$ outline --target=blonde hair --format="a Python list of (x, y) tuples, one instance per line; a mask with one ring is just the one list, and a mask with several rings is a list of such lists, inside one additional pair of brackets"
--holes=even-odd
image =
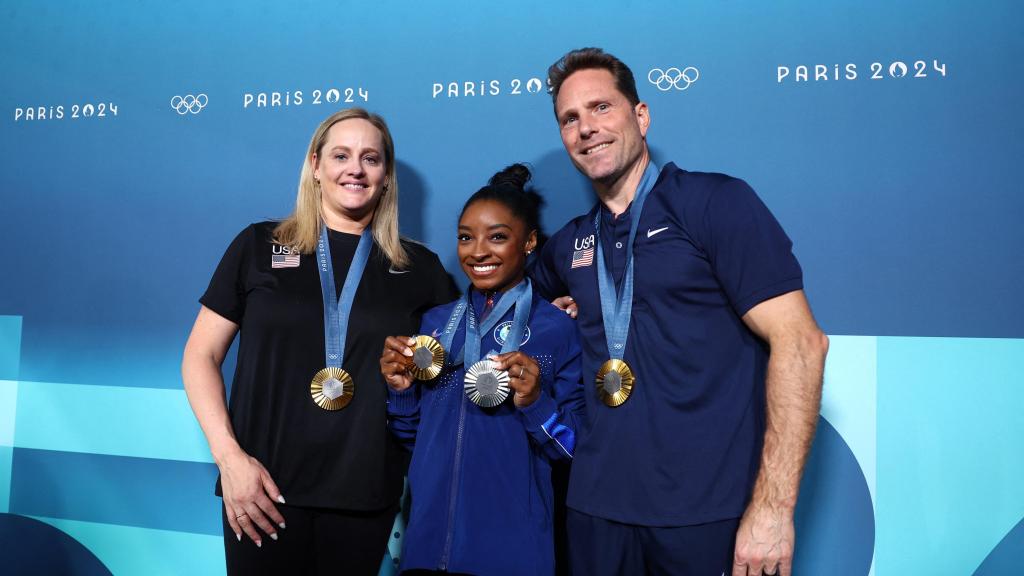
[(336, 112), (322, 122), (313, 135), (302, 166), (294, 212), (275, 227), (273, 235), (275, 242), (296, 249), (301, 253), (307, 254), (315, 251), (323, 221), (320, 187), (313, 177), (313, 156), (319, 158), (327, 139), (328, 132), (335, 123), (350, 119), (362, 119), (368, 121), (379, 130), (383, 142), (386, 173), (384, 186), (379, 195), (371, 224), (374, 240), (395, 268), (402, 269), (409, 265), (409, 256), (401, 243), (398, 219), (398, 186), (393, 141), (386, 123), (382, 117), (361, 108), (350, 108)]

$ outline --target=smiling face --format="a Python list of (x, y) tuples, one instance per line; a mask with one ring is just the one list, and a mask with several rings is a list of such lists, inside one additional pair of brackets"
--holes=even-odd
[(560, 127), (562, 141), (572, 161), (581, 172), (597, 185), (611, 186), (641, 162), (646, 148), (645, 137), (650, 121), (646, 104), (631, 105), (627, 97), (618, 90), (612, 73), (604, 69), (583, 69), (573, 73), (564, 80), (557, 97), (556, 114)]
[(319, 153), (314, 155), (312, 160), (314, 177), (320, 182), (322, 215), (329, 228), (345, 230), (347, 222), (358, 222), (365, 225), (371, 218), (381, 193), (386, 183), (386, 168), (382, 135), (374, 125), (364, 119), (352, 118), (335, 123), (329, 130), (324, 144)]
[(536, 245), (536, 231), (528, 231), (525, 222), (514, 215), (511, 209), (497, 200), (479, 200), (464, 208), (458, 227), (458, 257), (463, 270), (475, 288), (485, 292), (502, 291), (520, 282), (525, 274), (526, 252), (533, 250)]

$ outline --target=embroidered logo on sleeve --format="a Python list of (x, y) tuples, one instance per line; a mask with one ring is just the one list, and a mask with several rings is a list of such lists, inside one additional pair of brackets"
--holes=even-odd
[(299, 267), (300, 263), (300, 258), (299, 254), (288, 247), (277, 245), (272, 246), (272, 258), (271, 265), (272, 269), (283, 268), (290, 268)]

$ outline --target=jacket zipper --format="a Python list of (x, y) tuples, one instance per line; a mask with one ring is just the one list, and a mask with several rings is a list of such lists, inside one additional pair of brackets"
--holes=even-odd
[(454, 519), (459, 479), (460, 466), (466, 407), (466, 394), (458, 393), (460, 399), (459, 420), (457, 431), (457, 441), (453, 467), (448, 518), (447, 534), (444, 548), (439, 567), (442, 571), (446, 570), (450, 559), (450, 555), (454, 531)]

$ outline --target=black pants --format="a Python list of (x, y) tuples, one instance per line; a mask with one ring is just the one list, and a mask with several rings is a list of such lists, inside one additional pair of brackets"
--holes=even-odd
[(264, 535), (261, 549), (243, 533), (241, 543), (237, 540), (228, 523), (222, 506), (222, 513), (227, 571), (228, 575), (317, 575), (376, 576), (380, 569), (398, 508), (397, 504), (381, 511), (359, 512), (277, 505), (278, 509), (284, 517), (287, 528), (278, 530), (278, 541)]

